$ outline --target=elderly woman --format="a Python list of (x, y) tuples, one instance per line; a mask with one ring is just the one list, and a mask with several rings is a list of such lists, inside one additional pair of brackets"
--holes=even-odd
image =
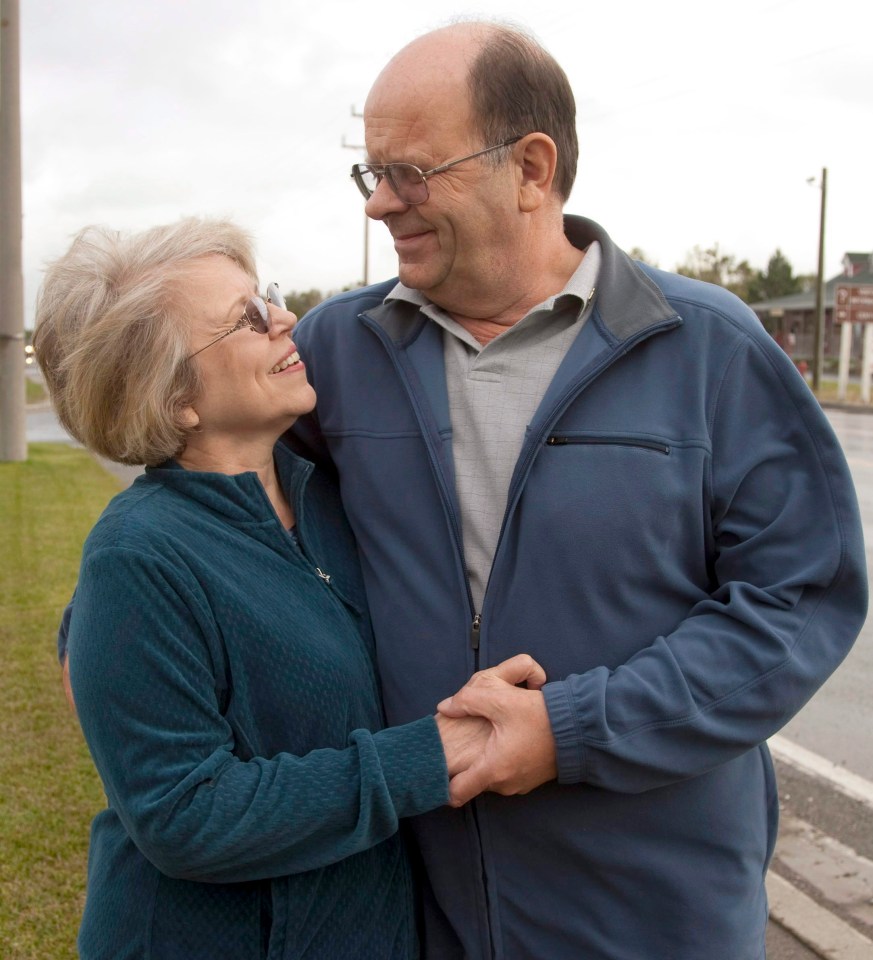
[[(485, 720), (429, 717), (384, 730), (366, 607), (352, 540), (332, 480), (290, 452), (279, 439), (299, 415), (312, 410), (316, 398), (290, 335), (295, 320), (273, 288), (268, 303), (259, 296), (248, 237), (229, 222), (190, 219), (127, 237), (90, 227), (48, 271), (38, 304), (35, 349), (61, 421), (83, 444), (113, 461), (148, 465), (144, 475), (111, 502), (86, 541), (69, 637), (71, 677), (79, 718), (109, 801), (92, 826), (87, 899), (79, 940), (81, 958), (185, 960), (228, 958), (404, 958), (416, 955), (411, 878), (397, 822), (448, 802), (448, 777), (472, 762), (490, 730)], [(506, 678), (542, 682), (536, 666), (512, 665)]]

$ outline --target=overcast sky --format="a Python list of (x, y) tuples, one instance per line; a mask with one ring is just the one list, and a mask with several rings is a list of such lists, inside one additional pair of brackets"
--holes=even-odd
[[(230, 216), (255, 234), (262, 280), (276, 279), (282, 288), (335, 290), (363, 279), (363, 201), (348, 176), (351, 164), (363, 158), (363, 124), (358, 117), (370, 85), (388, 58), (413, 37), (460, 14), (509, 19), (531, 30), (565, 68), (576, 96), (580, 142), (579, 174), (566, 211), (595, 218), (623, 248), (640, 247), (661, 267), (673, 270), (693, 246), (713, 244), (761, 268), (779, 246), (799, 273), (816, 270), (820, 192), (806, 181), (828, 167), (826, 273), (837, 273), (844, 251), (873, 250), (873, 8), (869, 0), (735, 0), (730, 4), (690, 0), (535, 3), (525, 0), (431, 3), (354, 0), (149, 0), (20, 0), (21, 16), (25, 300), (30, 327), (32, 303), (46, 262), (66, 250), (72, 235), (88, 222), (135, 230), (193, 214)], [(384, 226), (370, 224), (370, 281), (394, 276), (397, 263)]]

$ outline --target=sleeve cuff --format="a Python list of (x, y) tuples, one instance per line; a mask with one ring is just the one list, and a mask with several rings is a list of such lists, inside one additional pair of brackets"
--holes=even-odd
[(547, 683), (542, 689), (556, 746), (556, 754), (558, 774), (558, 782), (567, 784), (585, 782), (585, 750), (574, 707), (566, 680)]
[(398, 817), (406, 817), (424, 813), (443, 805), (449, 801), (448, 773), (441, 739), (433, 716), (426, 716), (417, 721), (379, 731), (374, 738), (386, 784)]

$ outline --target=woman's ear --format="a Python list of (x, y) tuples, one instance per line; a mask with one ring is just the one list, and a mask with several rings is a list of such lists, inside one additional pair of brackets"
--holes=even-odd
[(200, 418), (193, 406), (187, 405), (180, 410), (179, 417), (179, 424), (186, 430), (193, 430), (200, 424)]
[(519, 199), (520, 209), (524, 212), (532, 212), (544, 204), (550, 197), (557, 164), (557, 149), (553, 140), (546, 134), (537, 132), (527, 135), (517, 144), (515, 149), (520, 151), (521, 177), (519, 188)]

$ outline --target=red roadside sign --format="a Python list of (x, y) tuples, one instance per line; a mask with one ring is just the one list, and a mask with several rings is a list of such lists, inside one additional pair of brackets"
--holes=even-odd
[(861, 285), (840, 285), (835, 288), (834, 319), (835, 323), (873, 323), (873, 284), (863, 284)]

